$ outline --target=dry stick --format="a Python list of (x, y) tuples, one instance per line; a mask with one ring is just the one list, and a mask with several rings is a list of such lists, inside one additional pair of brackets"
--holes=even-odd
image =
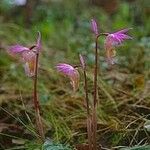
[(93, 143), (93, 149), (96, 150), (97, 150), (96, 134), (97, 130), (97, 116), (96, 112), (97, 108), (97, 83), (98, 69), (98, 35), (95, 40), (95, 61), (94, 76), (94, 95), (93, 99), (94, 97), (93, 104), (93, 112), (92, 117), (93, 127), (92, 125), (93, 129), (93, 141), (92, 139)]
[(87, 79), (86, 70), (86, 66), (83, 70), (84, 76), (84, 83), (85, 97), (86, 106), (87, 114), (87, 130), (88, 138), (89, 150), (92, 150), (92, 141), (91, 137), (92, 133), (91, 128), (91, 118), (89, 106), (88, 90)]
[(39, 56), (39, 52), (37, 52), (36, 55), (35, 69), (34, 84), (33, 99), (35, 109), (36, 121), (37, 126), (39, 134), (42, 140), (44, 140), (44, 133), (43, 126), (40, 114), (40, 108), (37, 92), (37, 85), (38, 71), (38, 66)]

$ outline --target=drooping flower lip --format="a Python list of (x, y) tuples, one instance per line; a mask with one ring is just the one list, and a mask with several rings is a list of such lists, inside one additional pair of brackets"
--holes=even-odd
[(126, 28), (128, 29), (124, 29), (110, 34), (109, 33), (107, 37), (106, 38), (107, 43), (108, 41), (114, 46), (116, 46), (122, 44), (122, 42), (128, 39), (132, 39), (132, 37), (128, 35), (127, 36), (127, 32), (133, 28)]
[(24, 66), (25, 74), (29, 77), (33, 77), (35, 74), (35, 59), (33, 59), (27, 62), (25, 62), (23, 66)]
[(98, 31), (98, 28), (97, 23), (95, 19), (91, 19), (91, 28), (93, 32), (97, 37), (99, 33)]
[(72, 85), (74, 93), (78, 88), (79, 86), (79, 74), (76, 68), (75, 68), (71, 65), (64, 63), (60, 63), (58, 64), (57, 64), (56, 68), (58, 72), (59, 72), (68, 77), (69, 77), (70, 81), (71, 81), (71, 85)]
[(25, 72), (28, 77), (31, 77), (35, 75), (35, 65), (36, 61), (35, 63), (36, 59), (36, 55), (33, 51), (29, 50), (31, 51), (24, 51), (21, 55), (21, 59), (24, 63), (24, 68)]

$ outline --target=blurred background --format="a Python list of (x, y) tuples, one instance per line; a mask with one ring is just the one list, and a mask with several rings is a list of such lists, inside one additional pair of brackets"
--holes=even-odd
[(99, 93), (100, 105), (98, 109), (98, 134), (98, 141), (105, 147), (112, 147), (120, 145), (128, 146), (149, 143), (149, 133), (144, 127), (149, 119), (150, 109), (150, 96), (149, 92), (150, 86), (150, 0), (0, 0), (0, 103), (1, 107), (0, 112), (0, 148), (4, 149), (12, 147), (21, 146), (27, 149), (30, 147), (40, 147), (34, 139), (34, 134), (29, 133), (28, 128), (34, 130), (34, 120), (28, 118), (34, 118), (34, 112), (32, 104), (32, 80), (26, 77), (20, 62), (16, 59), (8, 55), (7, 50), (10, 45), (19, 44), (30, 46), (34, 43), (37, 35), (37, 31), (40, 31), (42, 35), (42, 48), (40, 60), (39, 81), (39, 96), (42, 107), (42, 113), (47, 137), (48, 137), (58, 142), (73, 145), (86, 142), (86, 132), (85, 113), (83, 101), (83, 90), (82, 71), (81, 76), (80, 90), (73, 96), (71, 94), (71, 88), (67, 79), (57, 74), (55, 67), (56, 63), (64, 62), (74, 64), (79, 64), (78, 53), (85, 55), (88, 66), (89, 77), (89, 89), (92, 96), (92, 79), (91, 74), (93, 70), (94, 54), (93, 52), (94, 44), (93, 34), (90, 27), (90, 19), (95, 18), (99, 26), (99, 32), (113, 32), (125, 28), (133, 28), (129, 33), (133, 38), (133, 40), (125, 42), (121, 47), (117, 47), (117, 64), (110, 69), (105, 61), (104, 41), (103, 36), (99, 41), (99, 51), (100, 55), (99, 60), (101, 70), (99, 80)]

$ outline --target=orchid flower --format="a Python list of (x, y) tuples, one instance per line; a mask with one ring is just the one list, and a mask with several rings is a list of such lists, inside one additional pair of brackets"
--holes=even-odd
[(106, 55), (108, 63), (112, 65), (115, 64), (114, 58), (116, 55), (115, 47), (121, 45), (122, 43), (123, 42), (128, 39), (132, 39), (132, 37), (127, 35), (127, 32), (132, 28), (127, 28), (129, 29), (124, 29), (114, 33), (108, 34), (105, 41), (105, 45)]
[(26, 47), (23, 46), (18, 44), (16, 45), (10, 46), (10, 47), (8, 51), (8, 53), (14, 56), (17, 56), (18, 55), (23, 63), (24, 65), (25, 72), (27, 76), (31, 77), (35, 75), (35, 67), (36, 55), (39, 51), (41, 47), (41, 36), (40, 32), (38, 32), (38, 36), (37, 40), (36, 45), (34, 45), (31, 47), (30, 48)]
[(70, 82), (73, 88), (74, 93), (78, 88), (79, 86), (79, 74), (78, 70), (74, 67), (68, 64), (62, 63), (58, 64), (56, 67), (58, 72), (59, 72), (68, 77), (70, 77), (68, 78), (72, 81)]
[(96, 22), (95, 19), (91, 19), (91, 28), (93, 32), (97, 37), (99, 33), (98, 32), (98, 27)]

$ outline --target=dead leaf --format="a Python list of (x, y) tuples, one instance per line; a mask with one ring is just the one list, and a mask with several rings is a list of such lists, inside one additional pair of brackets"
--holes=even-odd
[(21, 139), (12, 139), (12, 143), (19, 145), (21, 145), (25, 144), (25, 140)]

